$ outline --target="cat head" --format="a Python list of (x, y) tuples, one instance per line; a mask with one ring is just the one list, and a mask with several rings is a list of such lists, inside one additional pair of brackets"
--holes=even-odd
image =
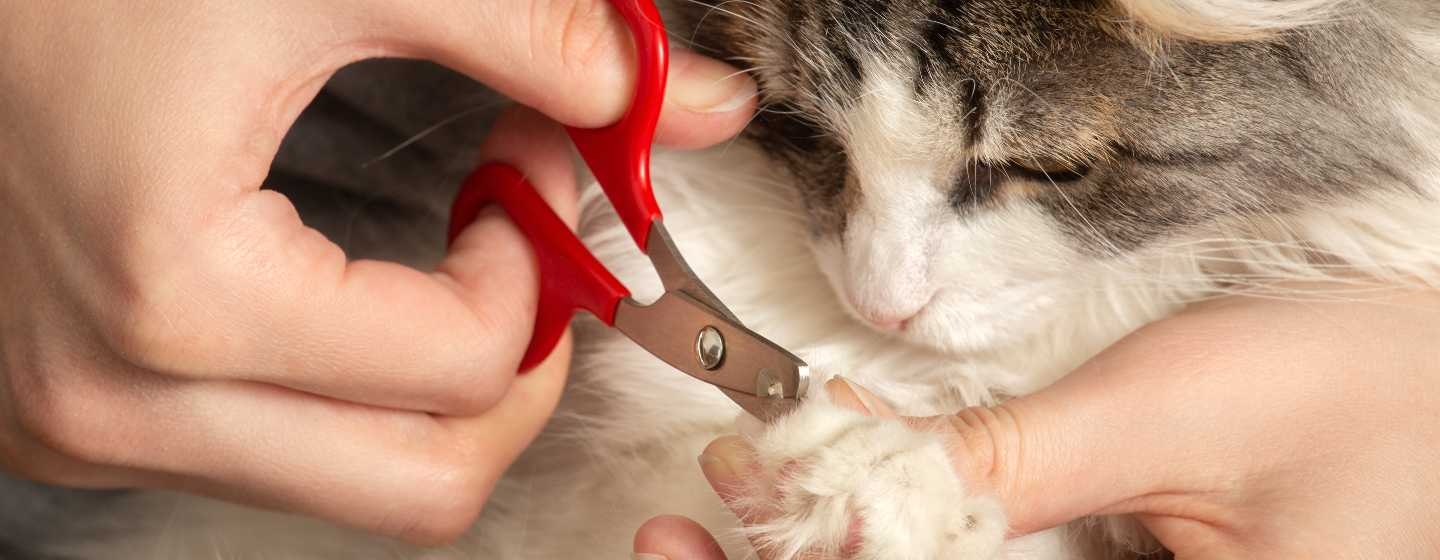
[(1272, 1), (900, 0), (714, 0), (681, 9), (696, 49), (745, 67), (761, 84), (762, 110), (748, 134), (795, 179), (808, 209), (816, 255), (838, 293), (857, 316), (886, 332), (951, 352), (974, 351), (1016, 341), (1086, 292), (1095, 270), (1119, 271), (1142, 254), (1239, 220), (1270, 219), (1384, 189), (1413, 189), (1414, 138), (1403, 135), (1393, 100), (1406, 85), (1414, 49), (1380, 16), (1331, 0)]

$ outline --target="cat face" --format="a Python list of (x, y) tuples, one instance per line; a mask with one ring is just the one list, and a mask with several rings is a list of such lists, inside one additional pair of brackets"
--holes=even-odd
[(1382, 188), (1406, 188), (1406, 145), (1388, 131), (1384, 95), (1403, 79), (1357, 68), (1379, 64), (1398, 49), (1380, 27), (1362, 24), (1239, 43), (1181, 42), (1156, 51), (1119, 26), (1110, 3), (1075, 0), (746, 0), (690, 8), (696, 48), (747, 67), (762, 85), (762, 110), (749, 134), (795, 178), (809, 211), (817, 256), (836, 289), (856, 315), (884, 331), (951, 352), (975, 351), (1018, 339), (1076, 298), (1085, 297), (1087, 281), (1137, 261), (1136, 256), (1238, 220), (1277, 216)]

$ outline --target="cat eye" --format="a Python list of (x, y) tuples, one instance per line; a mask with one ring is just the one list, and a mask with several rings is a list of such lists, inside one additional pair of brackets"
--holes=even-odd
[(1086, 165), (1079, 165), (1054, 158), (1041, 158), (1027, 158), (1021, 161), (1012, 161), (1008, 166), (1008, 171), (1012, 173), (1032, 180), (1059, 183), (1075, 182), (1084, 178), (1090, 171), (1090, 167)]

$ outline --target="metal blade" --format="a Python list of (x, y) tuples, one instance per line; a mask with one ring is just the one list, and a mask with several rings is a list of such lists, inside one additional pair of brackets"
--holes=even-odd
[(614, 326), (661, 360), (692, 377), (721, 388), (729, 397), (747, 411), (766, 421), (792, 409), (805, 394), (809, 384), (808, 365), (786, 350), (682, 292), (668, 292), (653, 304), (641, 305), (629, 299), (622, 301), (616, 313)]
[(721, 387), (721, 391), (744, 410), (762, 421), (768, 423), (796, 409), (801, 403), (800, 398), (769, 398), (759, 397), (753, 394), (734, 391)]
[(661, 221), (657, 219), (652, 222), (647, 244), (646, 251), (666, 291), (684, 293), (736, 325), (743, 324), (706, 285), (702, 282), (685, 261), (674, 241)]

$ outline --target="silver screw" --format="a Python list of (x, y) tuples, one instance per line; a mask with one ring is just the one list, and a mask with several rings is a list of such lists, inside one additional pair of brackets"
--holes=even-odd
[(725, 354), (725, 344), (723, 336), (714, 326), (706, 326), (698, 334), (695, 345), (698, 362), (707, 371), (714, 370), (720, 367), (724, 360)]
[(784, 397), (784, 388), (782, 382), (767, 370), (761, 370), (756, 377), (756, 396), (761, 398), (778, 399)]

